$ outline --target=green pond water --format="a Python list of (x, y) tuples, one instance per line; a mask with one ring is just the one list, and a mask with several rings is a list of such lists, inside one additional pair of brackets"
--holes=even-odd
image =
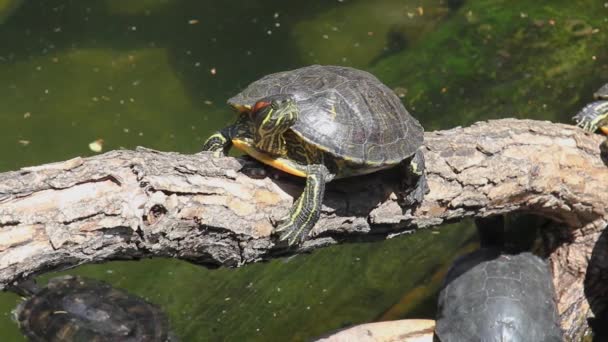
[[(139, 146), (186, 153), (196, 153), (207, 135), (233, 119), (225, 100), (262, 75), (315, 63), (353, 66), (370, 71), (395, 90), (427, 130), (443, 129), (491, 118), (511, 117), (570, 122), (570, 116), (591, 99), (592, 92), (608, 79), (608, 3), (598, 0), (561, 1), (441, 0), (228, 1), (186, 0), (62, 0), (30, 1), (0, 0), (0, 171), (94, 154), (88, 147), (90, 142), (103, 138), (103, 151)], [(475, 247), (475, 231), (468, 223), (440, 227), (382, 242), (336, 246), (291, 258), (234, 269), (210, 270), (181, 261), (160, 259), (87, 265), (65, 272), (102, 279), (160, 305), (168, 313), (174, 332), (184, 341), (302, 341), (345, 326), (366, 321), (434, 316), (436, 291), (453, 257)], [(10, 293), (0, 293), (0, 341), (24, 340), (9, 313), (21, 299)]]

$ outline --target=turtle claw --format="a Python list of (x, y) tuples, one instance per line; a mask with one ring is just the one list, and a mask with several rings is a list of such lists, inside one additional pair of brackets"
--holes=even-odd
[(211, 143), (205, 143), (202, 150), (211, 154), (214, 158), (218, 158), (225, 157), (227, 154), (224, 145), (221, 145), (212, 141)]
[(403, 200), (405, 206), (413, 206), (422, 203), (424, 197), (429, 191), (426, 175), (424, 174), (425, 166), (425, 161), (424, 156), (421, 150), (418, 150), (410, 162), (405, 179), (404, 186), (406, 189)]
[(215, 158), (219, 158), (224, 157), (227, 155), (221, 150), (219, 151), (211, 151), (212, 155)]
[(602, 127), (605, 126), (608, 120), (608, 101), (604, 100), (599, 101), (595, 101), (590, 103), (585, 106), (572, 118), (575, 122), (577, 126), (588, 132), (593, 132)]
[(307, 234), (303, 234), (306, 232), (304, 229), (299, 229), (292, 223), (287, 222), (287, 224), (282, 224), (275, 229), (272, 234), (277, 236), (276, 242), (277, 241), (276, 245), (283, 247), (291, 247), (299, 244), (305, 241)]
[(324, 165), (309, 165), (307, 170), (308, 174), (306, 187), (301, 195), (294, 203), (288, 216), (273, 230), (272, 234), (277, 236), (278, 245), (285, 245), (288, 247), (299, 245), (305, 241), (318, 220), (320, 215), (326, 181), (332, 177), (332, 176)]
[(231, 133), (232, 127), (230, 126), (213, 134), (207, 139), (203, 145), (202, 150), (205, 151), (211, 152), (213, 156), (217, 158), (226, 156), (228, 153), (228, 151), (232, 145), (231, 138)]
[(404, 202), (406, 206), (411, 206), (419, 204), (423, 201), (425, 194), (429, 192), (428, 182), (427, 184), (426, 176), (421, 176), (416, 185), (415, 188), (408, 192), (404, 198)]
[(313, 227), (314, 223), (311, 225), (301, 221), (297, 215), (291, 214), (277, 222), (276, 228), (272, 231), (272, 235), (276, 237), (277, 245), (281, 247), (291, 247), (303, 243), (306, 239), (310, 231)]

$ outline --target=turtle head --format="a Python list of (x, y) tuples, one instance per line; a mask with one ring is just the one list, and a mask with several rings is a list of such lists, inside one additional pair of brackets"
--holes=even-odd
[(295, 122), (295, 119), (297, 119), (298, 111), (294, 97), (288, 94), (281, 94), (277, 95), (274, 95), (261, 99), (255, 103), (250, 114), (252, 119), (257, 127), (263, 127), (268, 128), (271, 126), (280, 126), (277, 121), (281, 121), (286, 120)]
[(250, 116), (253, 123), (255, 133), (254, 136), (254, 143), (258, 149), (276, 155), (282, 156), (286, 154), (286, 148), (283, 133), (289, 129), (297, 120), (299, 113), (296, 102), (293, 96), (288, 94), (280, 94), (267, 97), (257, 101), (250, 112)]

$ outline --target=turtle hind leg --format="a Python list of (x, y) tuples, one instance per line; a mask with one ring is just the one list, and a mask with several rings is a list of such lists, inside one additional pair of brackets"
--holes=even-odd
[(288, 217), (284, 220), (274, 229), (273, 234), (277, 236), (280, 245), (292, 246), (304, 242), (312, 229), (320, 217), (321, 208), (325, 190), (325, 183), (331, 179), (331, 175), (327, 168), (321, 164), (307, 166), (307, 174), (306, 185), (303, 192), (295, 202), (290, 210)]
[(412, 158), (407, 168), (404, 184), (406, 189), (403, 200), (405, 206), (414, 206), (422, 203), (424, 197), (429, 191), (429, 189), (425, 172), (425, 160), (421, 149), (419, 149)]

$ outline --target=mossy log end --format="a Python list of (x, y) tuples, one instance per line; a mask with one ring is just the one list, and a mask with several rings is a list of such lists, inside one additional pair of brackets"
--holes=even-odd
[[(254, 179), (240, 171), (252, 162), (230, 157), (213, 159), (208, 153), (188, 155), (139, 148), (134, 151), (126, 150), (113, 151), (97, 156), (25, 168), (0, 174), (0, 288), (29, 275), (91, 262), (159, 256), (180, 258), (211, 266), (237, 266), (277, 256), (270, 234), (274, 223), (286, 214), (294, 197), (301, 191), (302, 183), (283, 176)], [(294, 253), (344, 241), (379, 239), (468, 217), (483, 217), (517, 211), (526, 211), (552, 218), (565, 228), (551, 231), (554, 241), (550, 256), (558, 305), (564, 330), (569, 337), (580, 337), (587, 327), (587, 319), (605, 308), (608, 287), (603, 280), (608, 278), (608, 238), (603, 232), (607, 222), (608, 190), (608, 169), (600, 159), (599, 146), (604, 137), (586, 133), (574, 126), (529, 120), (504, 119), (477, 123), (469, 127), (426, 133), (424, 147), (430, 191), (417, 210), (403, 210), (399, 203), (399, 174), (390, 171), (333, 182), (328, 188), (321, 218), (308, 241)]]

